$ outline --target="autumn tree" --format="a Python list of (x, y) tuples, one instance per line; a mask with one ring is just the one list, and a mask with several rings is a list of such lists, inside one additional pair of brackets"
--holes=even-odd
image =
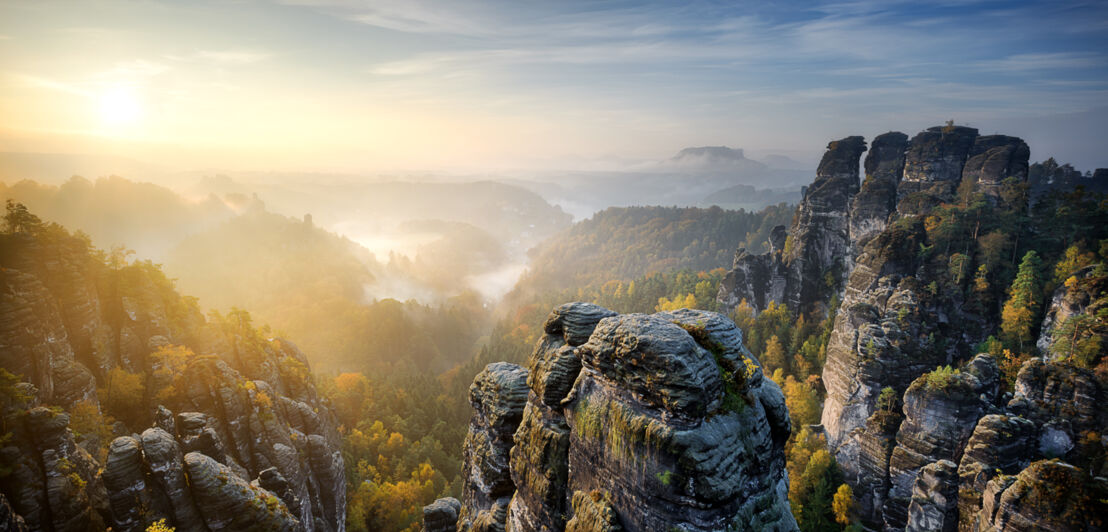
[(786, 370), (788, 369), (786, 355), (781, 343), (777, 335), (772, 335), (766, 342), (765, 348), (761, 358), (762, 363), (767, 367), (771, 369), (781, 368)]
[(1041, 303), (1041, 283), (1039, 275), (1040, 261), (1037, 253), (1033, 250), (1025, 254), (1020, 264), (1017, 275), (1009, 290), (1009, 297), (1003, 308), (1001, 326), (1002, 338), (1009, 347), (1024, 353), (1033, 346), (1032, 337), (1035, 320), (1038, 316)]
[(4, 217), (5, 232), (12, 233), (35, 233), (43, 227), (43, 222), (39, 217), (29, 212), (28, 208), (24, 204), (8, 199), (6, 202), (6, 213)]
[(843, 483), (838, 488), (833, 498), (832, 505), (835, 521), (844, 526), (849, 525), (853, 520), (854, 504), (852, 488), (847, 484)]
[(109, 371), (104, 387), (97, 389), (101, 404), (106, 411), (131, 427), (141, 427), (146, 415), (144, 407), (145, 384), (142, 374), (131, 373), (120, 367), (116, 367)]

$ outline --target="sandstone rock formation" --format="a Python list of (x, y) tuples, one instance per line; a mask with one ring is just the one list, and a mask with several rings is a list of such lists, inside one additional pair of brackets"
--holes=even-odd
[(1095, 266), (1089, 266), (1075, 272), (1062, 284), (1056, 288), (1049, 301), (1040, 330), (1040, 335), (1036, 343), (1042, 353), (1053, 353), (1058, 359), (1070, 356), (1070, 352), (1057, 352), (1054, 347), (1058, 340), (1055, 336), (1058, 329), (1065, 326), (1067, 320), (1083, 315), (1092, 318), (1108, 303), (1108, 277), (1098, 273)]
[[(874, 139), (865, 162), (866, 177), (860, 189), (844, 187), (826, 197), (827, 167), (807, 192), (788, 231), (788, 244), (756, 257), (741, 250), (721, 287), (718, 302), (728, 310), (744, 299), (757, 313), (772, 303), (787, 303), (791, 310), (820, 317), (819, 301), (840, 296), (822, 375), (826, 391), (820, 427), (855, 496), (855, 512), (869, 530), (1021, 530), (1041, 518), (1046, 529), (1067, 529), (1043, 515), (1066, 510), (1072, 502), (1043, 496), (1035, 507), (1025, 505), (1026, 494), (1045, 493), (1054, 475), (1065, 481), (1068, 464), (1099, 471), (1100, 436), (1108, 427), (1104, 414), (1093, 406), (1105, 400), (1103, 386), (1092, 373), (1058, 362), (1072, 353), (1057, 354), (1057, 332), (1072, 316), (1089, 316), (1107, 302), (1102, 277), (1087, 269), (1079, 271), (1053, 294), (1037, 343), (1047, 360), (1032, 359), (1021, 369), (1011, 401), (999, 394), (997, 364), (988, 356), (973, 357), (973, 348), (998, 326), (985, 304), (966, 295), (968, 291), (943, 287), (934, 269), (948, 266), (928, 261), (936, 220), (927, 217), (937, 205), (958, 200), (961, 194), (980, 193), (997, 208), (1025, 211), (1026, 206), (1004, 204), (1020, 196), (1011, 187), (1027, 180), (1029, 149), (1021, 139), (1001, 135), (979, 136), (977, 130), (950, 124), (922, 131), (910, 140), (901, 133), (887, 133)], [(810, 269), (803, 275), (810, 281), (822, 276), (825, 287), (795, 287), (797, 256), (812, 256), (816, 240), (842, 258), (843, 269)], [(1065, 460), (1062, 466), (1032, 466), (1043, 458)], [(845, 196), (849, 202), (846, 208), (820, 209)], [(1087, 475), (1082, 484), (1090, 494), (1098, 484)], [(834, 164), (844, 178), (850, 167)], [(848, 230), (844, 239), (840, 230), (844, 219)]]
[(1030, 149), (1021, 138), (1002, 135), (977, 136), (963, 169), (962, 180), (974, 184), (974, 188), (994, 200), (998, 197), (1001, 183), (1006, 179), (1012, 178), (1022, 182), (1027, 180)]
[(864, 163), (865, 177), (858, 194), (854, 197), (849, 216), (850, 232), (850, 241), (855, 250), (860, 250), (874, 236), (886, 228), (891, 214), (895, 211), (897, 196), (897, 188), (902, 177), (908, 140), (907, 135), (899, 132), (889, 132), (875, 137)]
[[(513, 442), (513, 436), (520, 423), (528, 394), (527, 381), (528, 371), (516, 365), (501, 362), (491, 364), (476, 377), (470, 389), (470, 401), (474, 411), (464, 446), (463, 484), (462, 503), (459, 518), (463, 530), (490, 530), (493, 523), (502, 531), (508, 506), (515, 489), (509, 466), (509, 455)], [(489, 523), (483, 527), (477, 523)]]
[(926, 212), (939, 202), (952, 198), (962, 178), (963, 169), (978, 136), (978, 129), (960, 126), (949, 125), (933, 127), (919, 133), (911, 140), (906, 155), (903, 177), (898, 188), (898, 213), (912, 215)]
[(921, 468), (913, 486), (911, 503), (908, 509), (908, 522), (905, 530), (909, 532), (954, 532), (957, 528), (958, 477), (955, 464), (948, 460), (939, 460)]
[[(0, 366), (27, 381), (14, 387), (20, 401), (0, 403), (0, 414), (13, 435), (0, 450), (0, 465), (13, 471), (0, 480), (0, 491), (29, 530), (87, 530), (111, 526), (116, 530), (143, 530), (158, 518), (180, 531), (281, 529), (335, 531), (345, 528), (345, 477), (336, 420), (311, 383), (306, 357), (289, 341), (264, 338), (240, 315), (219, 323), (206, 321), (195, 303), (175, 292), (171, 282), (151, 263), (105, 264), (84, 240), (52, 227), (35, 234), (17, 233), (0, 236)], [(74, 435), (66, 408), (101, 411), (98, 389), (110, 389), (110, 377), (120, 370), (134, 376), (154, 403), (134, 405), (132, 419), (114, 424), (115, 435), (102, 465), (87, 451), (109, 443), (96, 433)]]
[(772, 302), (807, 311), (826, 300), (830, 290), (837, 290), (851, 268), (850, 233), (850, 205), (859, 188), (859, 159), (866, 146), (862, 137), (853, 136), (831, 142), (820, 163), (815, 181), (806, 190), (784, 243), (775, 237), (770, 253), (754, 256), (739, 249), (732, 269), (720, 285), (719, 300), (725, 309), (735, 308), (744, 299), (756, 311), (762, 311)]
[(1053, 460), (1035, 462), (1015, 476), (1002, 476), (990, 481), (984, 495), (984, 505), (978, 514), (974, 529), (983, 532), (1008, 531), (1047, 531), (1056, 532), (1080, 530), (1099, 530), (1104, 526), (1108, 508), (1104, 498), (1108, 495), (1108, 484), (1103, 477), (1091, 478), (1087, 473), (1072, 465)]
[[(686, 310), (645, 315), (618, 315), (594, 305), (573, 302), (553, 310), (531, 359), (527, 382), (530, 392), (511, 452), (511, 477), (516, 489), (508, 508), (505, 529), (514, 531), (615, 530), (717, 530), (726, 529), (795, 530), (796, 524), (789, 509), (783, 447), (791, 429), (782, 391), (767, 378), (742, 344), (742, 334), (731, 321), (716, 313)], [(501, 391), (515, 388), (492, 383), (515, 382), (521, 370), (493, 364), (475, 380), (474, 390), (497, 389), (497, 394), (477, 394), (485, 401), (502, 402)], [(439, 528), (444, 499), (425, 509), (425, 529)], [(475, 446), (467, 440), (467, 469), (474, 452), (498, 454), (499, 448)], [(476, 403), (475, 421), (489, 407)], [(457, 528), (475, 530), (478, 525), (462, 521)]]

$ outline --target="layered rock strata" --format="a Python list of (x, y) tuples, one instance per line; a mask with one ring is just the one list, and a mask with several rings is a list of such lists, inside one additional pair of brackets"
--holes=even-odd
[[(782, 391), (768, 379), (743, 345), (741, 333), (730, 320), (716, 313), (687, 310), (649, 314), (620, 315), (593, 305), (575, 302), (553, 310), (529, 363), (527, 403), (510, 454), (511, 477), (516, 489), (507, 510), (506, 531), (625, 530), (720, 530), (725, 529), (796, 530), (796, 523), (789, 509), (783, 447), (791, 431)], [(446, 500), (425, 508), (425, 516), (438, 520)], [(478, 389), (491, 379), (488, 370), (474, 382)], [(425, 529), (441, 525), (425, 520)], [(462, 520), (457, 529), (472, 526)], [(477, 450), (466, 447), (467, 456)]]

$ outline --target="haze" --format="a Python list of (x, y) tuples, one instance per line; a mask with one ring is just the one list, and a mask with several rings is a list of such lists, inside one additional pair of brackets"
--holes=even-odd
[[(313, 171), (352, 173), (412, 171), (497, 173), (521, 170), (618, 169), (667, 158), (686, 146), (723, 145), (746, 149), (748, 156), (787, 155), (810, 168), (828, 138), (892, 128), (915, 132), (942, 119), (1024, 137), (1032, 147), (1032, 161), (1054, 156), (1085, 169), (1108, 166), (1103, 138), (1095, 135), (1108, 119), (1108, 5), (1098, 2), (817, 2), (767, 6), (762, 3), (494, 2), (364, 2), (337, 0), (294, 0), (286, 2), (3, 2), (0, 7), (0, 143), (8, 153), (61, 153), (120, 158), (170, 171), (202, 170)], [(126, 169), (116, 162), (102, 164), (105, 172)]]

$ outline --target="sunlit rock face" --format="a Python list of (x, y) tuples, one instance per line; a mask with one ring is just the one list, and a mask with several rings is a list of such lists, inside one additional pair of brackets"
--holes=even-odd
[[(567, 530), (796, 530), (796, 524), (789, 507), (783, 448), (791, 429), (782, 391), (765, 376), (743, 345), (741, 332), (722, 314), (687, 310), (649, 314), (618, 315), (595, 305), (574, 302), (554, 309), (530, 359), (526, 380), (529, 393), (510, 453), (511, 479), (515, 486), (503, 527), (460, 520), (458, 530), (560, 531)], [(494, 373), (498, 382), (523, 370), (505, 367), (487, 369), (475, 382), (474, 389), (486, 389)], [(425, 522), (425, 530), (434, 530), (448, 500), (441, 500), (424, 511), (434, 522)], [(466, 442), (467, 466), (475, 453), (498, 454), (499, 450)], [(503, 405), (505, 396), (518, 397), (515, 393), (479, 394), (484, 400)], [(477, 413), (492, 407), (475, 403)]]
[[(337, 420), (312, 383), (306, 356), (287, 340), (261, 337), (249, 322), (209, 323), (195, 303), (177, 293), (168, 279), (152, 266), (140, 263), (117, 268), (106, 265), (82, 239), (57, 232), (34, 236), (26, 234), (5, 235), (0, 260), (0, 366), (25, 378), (16, 388), (25, 399), (3, 406), (12, 436), (0, 449), (0, 463), (13, 471), (0, 479), (0, 490), (13, 514), (31, 530), (142, 530), (160, 519), (180, 531), (257, 530), (341, 531), (345, 529), (345, 474)], [(133, 374), (145, 387), (150, 403), (133, 405), (139, 421), (117, 422), (104, 464), (87, 451), (103, 443), (98, 435), (75, 435), (68, 413), (39, 405), (101, 409), (98, 389), (109, 389), (113, 370)], [(164, 355), (162, 348), (178, 349), (179, 356)]]

